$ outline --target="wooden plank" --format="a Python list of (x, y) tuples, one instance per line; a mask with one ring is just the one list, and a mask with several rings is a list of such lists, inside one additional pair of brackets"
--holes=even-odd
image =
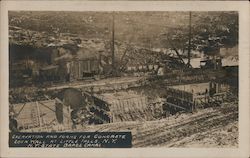
[(176, 107), (183, 110), (188, 110), (180, 106), (176, 105), (172, 103), (166, 102), (168, 105)]

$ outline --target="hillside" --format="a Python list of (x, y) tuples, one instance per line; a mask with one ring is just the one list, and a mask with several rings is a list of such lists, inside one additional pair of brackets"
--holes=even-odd
[[(10, 45), (16, 45), (33, 47), (40, 50), (31, 50), (29, 51), (32, 56), (38, 56), (43, 52), (47, 52), (54, 48), (61, 47), (65, 48), (60, 58), (74, 58), (72, 57), (82, 58), (88, 54), (97, 57), (102, 54), (107, 57), (111, 57), (111, 41), (112, 21), (114, 16), (114, 30), (116, 61), (121, 61), (130, 65), (135, 65), (147, 63), (154, 63), (160, 60), (161, 56), (158, 52), (162, 52), (176, 55), (173, 49), (184, 50), (178, 54), (184, 55), (187, 53), (186, 40), (188, 36), (189, 16), (189, 12), (55, 12), (51, 11), (45, 12), (33, 11), (11, 11), (9, 14), (9, 37)], [(233, 47), (238, 42), (237, 31), (237, 12), (192, 12), (192, 30), (193, 34), (192, 45), (193, 53), (196, 51), (199, 57), (199, 47), (203, 47), (206, 50), (211, 50), (214, 46), (225, 47)], [(238, 61), (238, 50), (234, 49), (230, 54), (230, 60), (234, 60)], [(175, 49), (168, 41), (164, 41), (163, 34), (170, 35)], [(15, 54), (11, 57), (21, 55), (11, 47), (10, 52)], [(227, 57), (228, 55), (224, 53), (222, 56)], [(27, 52), (25, 49), (22, 53)], [(212, 41), (211, 44), (206, 44)], [(181, 33), (180, 37), (177, 36)]]
[[(16, 12), (11, 11), (9, 14), (9, 22), (10, 26), (15, 26), (35, 31), (44, 32), (53, 35), (57, 35), (60, 33), (76, 34), (79, 36), (86, 38), (97, 38), (110, 40), (111, 36), (112, 20), (114, 14), (115, 32), (115, 36), (116, 40), (134, 44), (145, 47), (149, 47), (149, 43), (156, 48), (160, 48), (165, 47), (165, 43), (161, 39), (160, 35), (169, 31), (173, 28), (188, 28), (188, 24), (189, 12), (113, 12), (55, 12), (51, 11), (45, 12), (33, 11), (24, 11)], [(202, 21), (204, 29), (207, 24), (204, 23), (211, 21), (221, 21), (222, 24), (218, 25), (228, 25), (231, 23), (227, 23), (227, 17), (231, 17), (238, 14), (235, 12), (193, 12), (192, 15), (193, 28)]]

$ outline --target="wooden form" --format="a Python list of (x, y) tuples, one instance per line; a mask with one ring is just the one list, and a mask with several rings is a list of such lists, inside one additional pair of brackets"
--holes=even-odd
[[(27, 102), (23, 104), (13, 104), (13, 109), (16, 114), (16, 119), (18, 123), (18, 129), (21, 131), (27, 131), (25, 132), (34, 131), (32, 132), (46, 131), (48, 132), (54, 130), (58, 131), (59, 130), (67, 129), (71, 128), (71, 122), (70, 109), (68, 109), (68, 107), (64, 105), (63, 114), (64, 118), (64, 122), (60, 125), (60, 123), (58, 123), (56, 115), (56, 103), (58, 99), (51, 99), (49, 100), (42, 101), (38, 101), (32, 102), (34, 101)], [(61, 126), (60, 127), (60, 129), (53, 129), (53, 128)]]
[(185, 89), (185, 86), (184, 88), (176, 87), (167, 88), (166, 93), (166, 102), (163, 107), (163, 110), (172, 113), (172, 114), (181, 111), (191, 112), (196, 109), (201, 108), (212, 106), (217, 106), (224, 101), (227, 97), (227, 90), (228, 90), (225, 85), (218, 84), (212, 83), (207, 83), (208, 87), (203, 87), (198, 84), (197, 89), (190, 89), (190, 86)]

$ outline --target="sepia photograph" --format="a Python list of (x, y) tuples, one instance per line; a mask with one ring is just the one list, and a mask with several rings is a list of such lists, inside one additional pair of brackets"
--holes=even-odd
[(21, 157), (25, 158), (44, 157), (54, 157), (67, 158), (71, 157), (116, 158), (150, 158), (154, 157), (161, 158), (169, 157), (174, 158), (248, 158), (250, 153), (250, 116), (249, 82), (250, 70), (250, 31), (249, 2), (203, 1), (68, 1), (14, 1), (0, 2), (1, 25), (0, 56), (0, 120), (1, 124), (0, 137), (0, 157)]
[(125, 132), (132, 132), (132, 148), (149, 147), (234, 147), (238, 147), (238, 67), (239, 63), (238, 50), (238, 11), (130, 11), (97, 12), (51, 11), (8, 11), (9, 27), (9, 132)]

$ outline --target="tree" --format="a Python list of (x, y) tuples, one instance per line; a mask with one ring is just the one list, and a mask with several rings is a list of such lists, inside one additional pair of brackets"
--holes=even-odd
[[(185, 24), (180, 25), (177, 27), (168, 28), (166, 32), (161, 35), (162, 42), (164, 42), (166, 47), (171, 49), (175, 51), (178, 57), (184, 62), (182, 58), (186, 56), (188, 50), (197, 50), (203, 52), (207, 55), (212, 56), (218, 55), (219, 51), (219, 48), (224, 47), (230, 47), (234, 46), (238, 44), (238, 12), (203, 12), (205, 13), (198, 12), (194, 12), (190, 18), (192, 18), (191, 25), (189, 24), (188, 19)], [(191, 26), (191, 35), (189, 29)], [(190, 42), (188, 41), (190, 37)]]

